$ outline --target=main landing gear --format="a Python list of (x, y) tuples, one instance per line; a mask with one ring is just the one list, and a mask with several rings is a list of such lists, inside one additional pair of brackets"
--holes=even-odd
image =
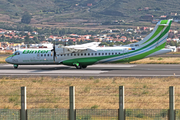
[(76, 68), (77, 69), (82, 69), (83, 68), (84, 69), (88, 66), (84, 65), (80, 65), (79, 63), (75, 63), (73, 64)]
[(14, 64), (14, 69), (17, 69), (18, 67), (18, 65)]
[(80, 64), (79, 66), (75, 65), (76, 69), (82, 69), (82, 66)]

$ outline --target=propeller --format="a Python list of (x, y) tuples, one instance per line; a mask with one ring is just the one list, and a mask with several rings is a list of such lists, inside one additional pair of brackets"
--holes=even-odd
[(55, 46), (55, 42), (53, 45), (53, 49), (52, 48), (51, 53), (53, 51), (53, 61), (55, 62), (56, 53)]
[(66, 39), (65, 41), (65, 45), (63, 46), (67, 46)]

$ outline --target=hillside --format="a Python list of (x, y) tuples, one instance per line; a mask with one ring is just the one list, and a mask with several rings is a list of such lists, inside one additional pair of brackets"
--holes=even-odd
[(180, 1), (174, 0), (168, 1), (170, 0), (114, 0), (0, 0), (0, 22), (9, 21), (17, 23), (19, 23), (24, 12), (29, 12), (32, 16), (31, 24), (46, 24), (46, 22), (57, 23), (57, 22), (61, 23), (66, 22), (73, 24), (76, 24), (73, 26), (81, 25), (81, 23), (87, 23), (85, 22), (96, 23), (102, 23), (107, 21), (118, 20), (125, 20), (138, 22), (141, 16), (149, 14), (154, 16), (154, 18), (159, 18), (161, 14), (162, 15), (170, 15), (170, 13), (180, 13), (180, 6), (179, 8)]

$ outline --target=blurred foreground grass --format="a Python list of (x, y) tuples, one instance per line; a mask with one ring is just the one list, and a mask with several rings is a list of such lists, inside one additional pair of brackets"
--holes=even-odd
[(180, 109), (180, 95), (179, 97), (180, 89), (180, 83), (179, 85), (180, 78), (174, 77), (163, 77), (159, 78), (153, 77), (145, 77), (141, 78), (131, 77), (96, 78), (92, 77), (85, 78), (67, 77), (43, 77), (39, 76), (33, 77), (9, 77), (3, 76), (5, 77), (0, 78), (0, 89), (1, 87), (0, 93), (1, 97), (0, 99), (1, 105), (0, 103), (0, 108), (5, 109), (20, 109), (20, 87), (25, 86), (27, 87), (27, 109), (34, 108), (62, 108), (69, 109), (69, 86), (75, 86), (76, 109), (118, 109), (119, 103), (119, 86), (125, 86), (125, 109), (168, 109), (169, 105), (169, 86), (175, 86), (176, 102), (176, 109)]

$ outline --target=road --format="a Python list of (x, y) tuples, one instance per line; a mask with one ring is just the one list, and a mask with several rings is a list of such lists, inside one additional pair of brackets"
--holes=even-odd
[(131, 76), (138, 77), (148, 76), (153, 77), (159, 76), (157, 77), (168, 76), (173, 76), (180, 77), (180, 65), (178, 64), (100, 64), (89, 66), (85, 69), (76, 69), (75, 67), (71, 67), (62, 65), (20, 65), (18, 69), (14, 69), (13, 66), (14, 65), (6, 64), (0, 64), (0, 76), (48, 76), (67, 76), (71, 77), (80, 76), (89, 77), (87, 76), (102, 77), (113, 77), (117, 76), (128, 77), (133, 77)]

